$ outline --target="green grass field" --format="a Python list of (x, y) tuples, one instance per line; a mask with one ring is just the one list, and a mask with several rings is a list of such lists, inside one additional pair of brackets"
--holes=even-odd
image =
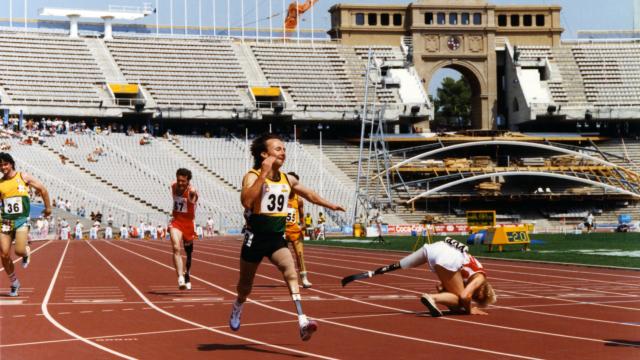
[[(640, 233), (594, 233), (581, 235), (569, 234), (531, 234), (532, 243), (528, 252), (521, 251), (521, 246), (507, 246), (503, 252), (494, 251), (490, 253), (485, 245), (470, 245), (470, 251), (474, 256), (483, 257), (517, 259), (580, 264), (622, 267), (640, 269)], [(385, 237), (386, 244), (372, 243), (370, 239), (365, 239), (355, 242), (353, 237), (331, 238), (326, 241), (306, 241), (307, 246), (311, 244), (407, 251), (412, 250), (417, 238), (408, 236)], [(462, 242), (466, 242), (467, 236), (451, 236)], [(432, 241), (443, 240), (444, 236), (434, 236)]]

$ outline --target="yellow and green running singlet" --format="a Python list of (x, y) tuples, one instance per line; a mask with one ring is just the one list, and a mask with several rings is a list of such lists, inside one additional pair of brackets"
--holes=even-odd
[[(280, 176), (277, 182), (266, 178), (262, 191), (259, 202), (255, 204), (249, 217), (248, 224), (252, 232), (257, 233), (284, 233), (285, 229), (286, 219), (288, 214), (287, 207), (289, 195), (292, 190), (285, 173), (280, 172)], [(259, 176), (261, 170), (251, 170), (251, 172)]]
[(0, 180), (0, 196), (2, 200), (2, 209), (1, 211), (2, 219), (13, 220), (29, 217), (30, 204), (28, 187), (22, 177), (21, 173), (17, 172), (13, 178), (4, 180)]

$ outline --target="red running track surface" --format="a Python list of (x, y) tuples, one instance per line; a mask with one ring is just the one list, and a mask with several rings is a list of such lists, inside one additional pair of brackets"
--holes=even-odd
[(466, 357), (476, 359), (518, 358), (523, 359), (640, 359), (640, 273), (636, 271), (487, 260), (482, 261), (499, 296), (498, 303), (488, 309), (489, 316), (451, 315), (432, 319), (419, 301), (420, 294), (434, 290), (437, 278), (424, 267), (396, 272), (341, 287), (339, 281), (343, 276), (388, 264), (402, 257), (402, 253), (306, 246), (305, 257), (314, 288), (302, 290), (304, 313), (320, 322), (319, 330), (308, 343), (299, 339), (295, 310), (280, 274), (268, 261), (263, 262), (256, 278), (250, 303), (245, 304), (240, 332), (231, 332), (227, 324), (238, 274), (240, 241), (225, 239), (196, 241), (192, 271), (193, 290), (180, 292), (171, 262), (170, 244), (165, 241), (55, 241), (34, 243), (32, 262), (26, 271), (16, 264), (23, 287), (18, 298), (7, 297), (9, 283), (6, 276), (0, 274), (0, 359), (137, 358), (141, 359), (208, 358), (224, 359), (327, 358), (352, 359), (427, 358), (458, 359)]

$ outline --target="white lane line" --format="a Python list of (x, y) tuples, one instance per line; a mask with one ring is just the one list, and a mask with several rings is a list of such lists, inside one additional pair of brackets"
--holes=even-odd
[[(237, 335), (216, 329), (178, 316), (164, 310), (152, 302), (116, 267), (99, 251), (91, 244), (87, 243), (127, 284), (131, 289), (153, 309), (165, 315), (177, 320), (200, 328), (209, 331), (225, 336), (231, 337), (245, 341), (254, 343), (284, 351), (331, 360), (334, 360), (335, 358), (324, 356), (316, 353), (312, 353), (273, 344), (250, 338)], [(110, 243), (110, 245), (120, 248), (119, 246)], [(192, 278), (196, 278), (194, 275)]]
[[(576, 281), (577, 280), (591, 282), (598, 282), (607, 284), (611, 284), (611, 281), (584, 278), (570, 277), (555, 275), (540, 274), (537, 267), (529, 267), (521, 265), (517, 265), (495, 264), (495, 262), (491, 262), (492, 266), (495, 265), (505, 267), (512, 267), (536, 270), (536, 275), (544, 277), (558, 278)], [(341, 256), (350, 256), (331, 251), (322, 251), (323, 255), (313, 255), (313, 252), (305, 253), (305, 258), (319, 258), (323, 260), (330, 260), (347, 262), (351, 263), (356, 262), (361, 263), (372, 264), (371, 260), (367, 261), (355, 261), (343, 258), (327, 258), (326, 254)], [(586, 272), (561, 269), (557, 269), (558, 271), (599, 275), (610, 275), (596, 272)], [(215, 251), (225, 248), (229, 251), (238, 250), (230, 245), (220, 245)], [(640, 287), (638, 283), (633, 284), (616, 282), (617, 285), (624, 285), (636, 287)], [(492, 272), (501, 272), (514, 273), (506, 270), (497, 270), (492, 267)], [(357, 258), (363, 259), (371, 259), (371, 256), (368, 257), (364, 256), (357, 256)], [(546, 271), (556, 271), (556, 269), (550, 268), (542, 269)], [(382, 259), (378, 254), (374, 254), (378, 256), (375, 261), (381, 261)], [(638, 279), (638, 277), (628, 276), (622, 276), (624, 277)], [(387, 255), (388, 258), (397, 260), (399, 258), (391, 258), (391, 255)], [(552, 265), (558, 263), (544, 263)], [(619, 276), (617, 275), (611, 274), (611, 276)], [(408, 269), (414, 271), (417, 269)], [(628, 269), (633, 271), (635, 269)]]
[[(137, 336), (154, 335), (199, 331), (204, 330), (199, 327), (191, 327), (183, 329), (162, 330), (154, 331), (119, 334), (90, 337), (87, 338), (92, 340), (117, 338)], [(0, 349), (5, 348), (26, 346), (54, 344), (58, 343), (75, 342), (79, 340), (75, 339), (61, 339), (59, 340), (49, 340), (33, 342), (6, 344), (0, 344)], [(360, 319), (378, 317), (400, 316), (405, 314), (395, 312), (391, 313), (345, 316), (340, 316), (327, 318), (333, 320), (339, 320)], [(287, 324), (290, 323), (295, 322), (295, 320), (281, 320), (279, 321), (260, 322), (250, 323), (243, 323), (242, 327), (261, 327), (271, 325)], [(227, 329), (228, 325), (221, 325), (219, 326), (214, 326), (211, 328)]]
[(50, 314), (47, 306), (48, 304), (58, 276), (68, 249), (70, 242), (67, 240), (65, 247), (51, 281), (49, 287), (41, 305), (42, 312), (49, 322), (67, 334), (78, 340), (79, 340), (89, 345), (111, 354), (125, 359), (129, 359), (133, 360), (134, 358), (116, 351), (103, 346), (79, 335), (57, 322)]
[[(554, 313), (536, 312), (536, 311), (520, 309), (502, 306), (498, 308), (504, 309), (534, 313), (540, 315), (581, 320), (618, 325), (629, 326), (635, 326), (627, 323), (603, 320), (558, 314)], [(372, 282), (368, 282), (367, 284), (380, 287), (420, 294), (421, 292), (387, 285), (379, 284)], [(540, 296), (531, 294), (524, 294), (534, 298), (540, 298), (551, 299), (569, 302), (573, 304), (579, 304), (583, 302), (566, 299)], [(219, 252), (215, 254), (209, 254), (212, 255), (227, 258), (232, 258), (227, 256), (220, 255)], [(340, 277), (327, 274), (322, 275), (335, 278), (340, 278)], [(637, 310), (634, 308), (630, 308), (622, 307), (625, 309), (630, 309)], [(565, 336), (562, 334), (556, 334), (559, 336)], [(321, 264), (327, 266), (332, 266), (325, 264)], [(411, 276), (404, 276), (407, 277), (414, 278)], [(593, 305), (602, 305), (597, 303)], [(216, 264), (211, 265), (222, 266)], [(517, 330), (520, 328), (515, 328), (513, 329)]]
[[(521, 355), (483, 349), (426, 339), (380, 331), (368, 328), (350, 325), (328, 320), (324, 318), (314, 318), (317, 320), (326, 323), (354, 330), (403, 339), (413, 341), (467, 350), (484, 353), (524, 359), (539, 359)], [(401, 312), (407, 314), (415, 314), (415, 312), (402, 309), (381, 306), (374, 304), (348, 298), (337, 295), (333, 295), (347, 300), (354, 301)], [(173, 268), (148, 257), (114, 244), (111, 245), (158, 264), (171, 270)], [(252, 300), (247, 300), (251, 303), (279, 312), (292, 315), (296, 315), (294, 313), (264, 304), (258, 301)], [(191, 277), (227, 293), (234, 295), (236, 294), (224, 288), (196, 276)], [(205, 263), (237, 272), (237, 269), (196, 259), (192, 259)], [(264, 275), (256, 274), (256, 276), (278, 282), (282, 280), (269, 277)], [(145, 246), (134, 244), (141, 247), (169, 254), (169, 252)]]
[[(532, 284), (557, 288), (576, 290), (581, 290), (629, 297), (629, 294), (615, 293), (584, 288), (576, 288), (572, 286), (567, 286), (548, 284), (544, 284), (526, 281), (499, 278), (492, 276), (491, 280), (500, 280), (515, 283), (520, 286), (526, 286), (530, 289)], [(410, 275), (393, 273), (384, 275), (406, 279), (417, 280), (425, 280), (431, 282), (437, 282), (436, 280)], [(353, 267), (342, 266), (331, 264), (307, 261), (307, 263), (333, 268), (347, 269), (353, 271)], [(591, 303), (595, 306), (615, 308), (636, 311), (640, 311), (640, 309), (597, 303)], [(236, 259), (233, 257), (221, 255), (221, 252), (233, 252), (230, 250), (225, 250), (221, 248), (214, 253), (202, 252), (208, 255), (232, 259)], [(580, 301), (554, 297), (543, 297), (547, 299), (551, 299), (573, 303), (580, 303)], [(528, 295), (532, 297), (538, 297), (540, 296), (502, 290), (497, 286), (498, 293), (513, 293), (521, 295)], [(387, 286), (371, 282), (361, 282), (364, 284), (390, 288), (391, 289), (401, 289), (391, 286)], [(327, 276), (329, 275), (312, 271), (312, 274), (323, 275)], [(555, 316), (557, 315), (549, 312), (547, 316)], [(326, 260), (340, 260), (333, 258), (323, 259)], [(374, 264), (371, 261), (360, 263)], [(600, 322), (603, 320), (593, 319), (593, 321)], [(164, 250), (153, 249), (159, 252)], [(411, 291), (415, 293), (421, 293), (423, 292)], [(142, 246), (151, 249), (153, 247)], [(195, 259), (198, 262), (203, 260)], [(589, 320), (587, 317), (583, 319)], [(562, 314), (557, 316), (562, 317)], [(138, 246), (143, 245), (134, 244)], [(360, 269), (358, 271), (364, 271)], [(415, 271), (415, 269), (409, 269)]]
[(0, 300), (0, 306), (7, 305), (21, 305), (26, 300)]

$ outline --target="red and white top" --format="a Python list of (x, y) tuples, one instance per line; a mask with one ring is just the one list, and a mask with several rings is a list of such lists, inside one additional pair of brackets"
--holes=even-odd
[(461, 269), (460, 269), (464, 282), (468, 281), (471, 277), (477, 273), (483, 273), (486, 277), (486, 273), (483, 266), (476, 258), (469, 254), (465, 254), (465, 260)]
[(173, 198), (173, 207), (172, 216), (174, 221), (187, 221), (192, 222), (195, 218), (195, 210), (198, 202), (192, 202), (189, 199), (189, 191), (191, 190), (191, 186), (187, 186), (187, 187), (182, 194), (177, 194), (177, 182), (172, 182), (171, 187)]

